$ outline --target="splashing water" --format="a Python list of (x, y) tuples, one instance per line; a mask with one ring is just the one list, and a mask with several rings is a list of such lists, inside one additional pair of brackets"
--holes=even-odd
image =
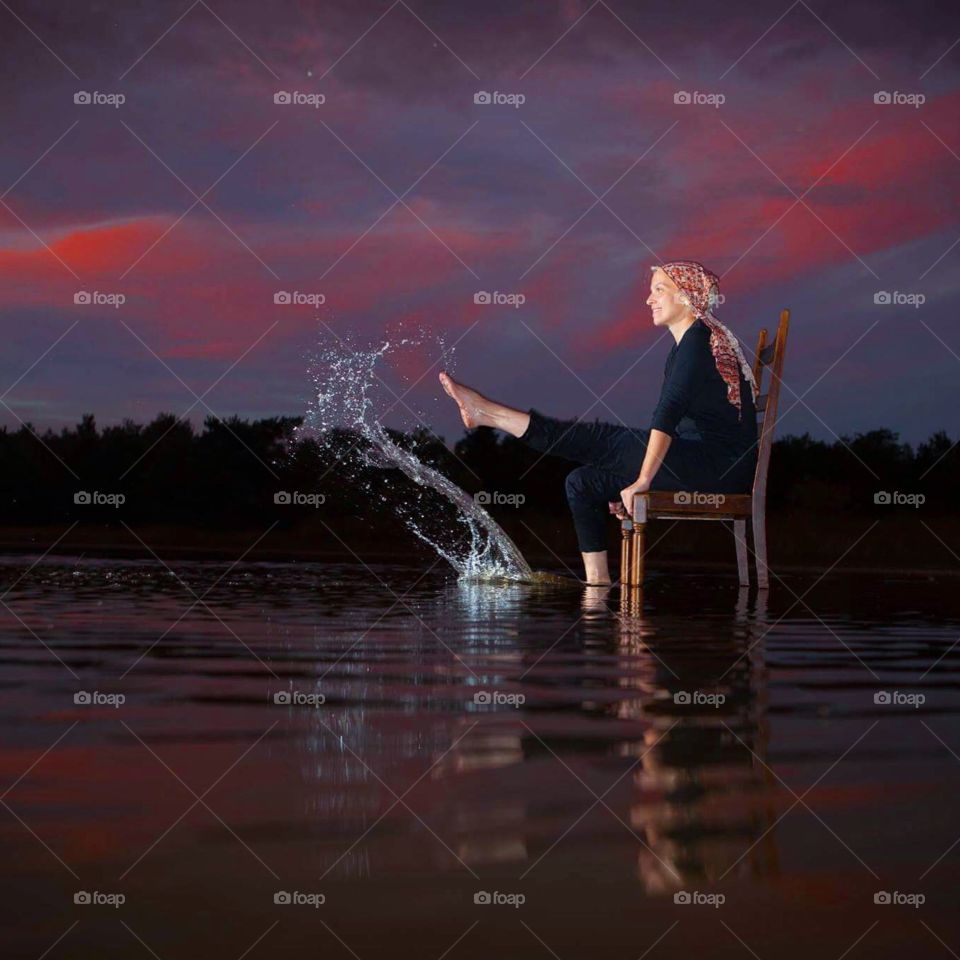
[(398, 468), (422, 489), (431, 490), (445, 498), (457, 509), (457, 521), (466, 527), (466, 545), (455, 530), (441, 542), (425, 530), (427, 517), (437, 512), (423, 504), (412, 506), (382, 499), (384, 505), (394, 510), (414, 535), (430, 546), (465, 579), (530, 581), (538, 579), (516, 546), (497, 523), (472, 497), (442, 474), (393, 441), (377, 418), (371, 391), (378, 379), (376, 367), (383, 357), (401, 346), (416, 345), (418, 341), (404, 338), (369, 350), (353, 350), (346, 345), (320, 353), (312, 363), (311, 372), (316, 388), (315, 401), (309, 405), (302, 432), (324, 433), (337, 428), (353, 429), (371, 444), (372, 451), (365, 454), (368, 463)]

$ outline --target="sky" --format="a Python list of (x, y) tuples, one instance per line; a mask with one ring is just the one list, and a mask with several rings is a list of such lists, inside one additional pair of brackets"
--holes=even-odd
[[(651, 265), (673, 259), (698, 259), (721, 276), (719, 317), (750, 347), (786, 306), (792, 316), (778, 434), (809, 432), (825, 440), (887, 426), (913, 444), (942, 429), (957, 440), (960, 369), (960, 5), (930, 2), (685, 2), (446, 0), (75, 2), (11, 1), (0, 5), (0, 118), (5, 135), (0, 164), (0, 425), (59, 429), (92, 412), (100, 425), (153, 419), (161, 410), (189, 417), (302, 415), (314, 389), (307, 366), (318, 349), (414, 340), (383, 359), (383, 416), (390, 427), (426, 426), (452, 441), (463, 431), (435, 376), (444, 363), (466, 382), (519, 408), (648, 427), (672, 338), (653, 326), (646, 305)], [(475, 303), (481, 291), (500, 303)]]

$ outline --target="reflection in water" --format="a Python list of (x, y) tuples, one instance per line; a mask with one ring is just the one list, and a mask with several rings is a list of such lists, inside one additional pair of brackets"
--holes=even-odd
[[(774, 786), (765, 761), (769, 736), (763, 642), (767, 627), (767, 591), (757, 593), (753, 609), (748, 608), (749, 588), (740, 588), (729, 635), (713, 638), (710, 647), (682, 660), (672, 656), (672, 668), (659, 658), (650, 626), (636, 607), (636, 597), (623, 599), (628, 611), (621, 619), (621, 644), (642, 659), (646, 655), (653, 684), (639, 679), (640, 695), (619, 705), (618, 716), (649, 719), (638, 766), (633, 775), (637, 798), (630, 811), (631, 824), (645, 842), (638, 855), (638, 874), (649, 892), (661, 892), (699, 882), (720, 880), (733, 871), (759, 878), (777, 871), (777, 855), (772, 827), (776, 814), (771, 798)], [(632, 687), (635, 681), (626, 677), (621, 683)]]
[[(428, 648), (449, 647), (443, 664), (415, 653), (417, 694), (408, 703), (409, 711), (444, 705), (455, 719), (414, 735), (401, 724), (391, 730), (356, 704), (376, 698), (376, 682), (360, 691), (353, 684), (350, 710), (318, 712), (305, 775), (322, 787), (323, 805), (312, 808), (317, 816), (349, 813), (368, 830), (382, 808), (383, 791), (362, 792), (377, 780), (353, 752), (388, 756), (396, 769), (417, 769), (435, 806), (431, 827), (440, 819), (455, 860), (445, 862), (447, 870), (503, 863), (522, 873), (540, 859), (567, 827), (543, 814), (551, 798), (522, 792), (513, 797), (503, 786), (527, 781), (531, 773), (551, 764), (564, 775), (556, 799), (580, 812), (601, 796), (596, 807), (636, 850), (636, 874), (648, 893), (664, 893), (696, 881), (712, 882), (730, 875), (764, 877), (776, 871), (777, 858), (772, 831), (774, 785), (764, 764), (768, 738), (763, 640), (767, 625), (765, 591), (751, 600), (745, 587), (732, 597), (727, 610), (712, 608), (708, 627), (687, 620), (681, 631), (672, 612), (644, 612), (642, 598), (611, 595), (609, 588), (588, 588), (581, 599), (580, 617), (547, 644), (537, 626), (559, 602), (555, 592), (525, 585), (494, 586), (460, 581), (446, 589), (421, 616)], [(333, 864), (348, 875), (370, 868), (368, 857), (337, 851)], [(342, 737), (343, 752), (331, 755), (328, 737)], [(327, 678), (316, 685), (330, 696), (336, 691)], [(600, 761), (603, 779), (583, 773)], [(456, 637), (443, 639), (450, 623), (456, 623)], [(426, 755), (430, 765), (410, 765)]]

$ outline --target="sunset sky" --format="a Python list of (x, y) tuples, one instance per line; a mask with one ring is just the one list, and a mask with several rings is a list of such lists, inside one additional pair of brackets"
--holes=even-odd
[[(671, 339), (652, 328), (646, 301), (651, 263), (681, 258), (697, 259), (719, 273), (725, 302), (717, 314), (752, 348), (761, 325), (775, 326), (780, 307), (793, 310), (779, 434), (809, 431), (823, 439), (887, 425), (913, 443), (940, 429), (960, 435), (960, 41), (960, 6), (942, 3), (708, 2), (402, 2), (48, 2), (12, 0), (0, 6), (4, 149), (0, 155), (0, 312), (6, 336), (0, 362), (0, 424), (61, 428), (92, 412), (101, 425), (169, 413), (252, 417), (303, 413), (310, 394), (308, 356), (342, 336), (359, 345), (404, 335), (422, 338), (385, 367), (384, 377), (404, 400), (386, 418), (393, 427), (428, 425), (451, 441), (462, 431), (436, 380), (441, 340), (455, 351), (455, 374), (501, 400), (558, 414), (649, 425)], [(477, 291), (523, 295), (522, 306), (474, 304)], [(324, 295), (324, 305), (274, 303), (279, 291)], [(323, 96), (323, 104), (273, 102), (278, 91)], [(78, 292), (123, 296), (122, 305), (73, 302)], [(898, 293), (903, 303), (874, 303), (879, 292)], [(676, 104), (682, 90), (709, 102)], [(474, 103), (482, 90), (509, 102)], [(81, 91), (102, 102), (74, 103)]]

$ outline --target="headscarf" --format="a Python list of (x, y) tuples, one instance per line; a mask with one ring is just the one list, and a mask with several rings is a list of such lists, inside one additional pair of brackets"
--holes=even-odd
[(742, 415), (739, 376), (740, 371), (751, 388), (753, 397), (756, 401), (758, 389), (751, 367), (747, 362), (737, 339), (729, 329), (715, 317), (712, 311), (719, 297), (719, 277), (697, 262), (688, 260), (678, 260), (651, 267), (651, 271), (661, 269), (679, 288), (679, 299), (691, 309), (697, 319), (701, 319), (710, 331), (710, 347), (717, 370), (727, 386), (727, 399), (738, 409), (738, 415)]

